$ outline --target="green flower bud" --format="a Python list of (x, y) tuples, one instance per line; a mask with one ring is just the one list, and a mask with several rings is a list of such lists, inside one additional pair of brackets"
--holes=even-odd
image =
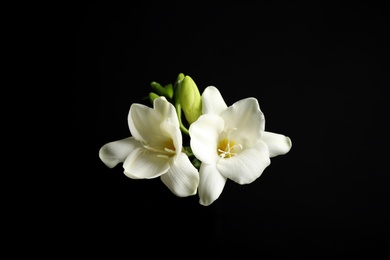
[(167, 98), (172, 99), (174, 91), (173, 89), (173, 85), (171, 84), (169, 84), (164, 87), (166, 95)]
[(169, 84), (164, 87), (162, 86), (158, 83), (154, 81), (153, 80), (150, 85), (155, 92), (160, 96), (164, 96), (169, 99), (172, 99), (173, 95), (173, 88), (172, 84)]
[(152, 105), (154, 100), (155, 99), (159, 97), (159, 95), (155, 94), (157, 93), (151, 92), (149, 94), (149, 99)]
[(180, 83), (184, 78), (185, 77), (184, 73), (179, 73), (176, 80), (176, 84)]
[(198, 119), (202, 112), (202, 102), (200, 93), (198, 88), (193, 80), (190, 76), (185, 76), (181, 85), (181, 88), (179, 94), (180, 104), (183, 111), (185, 115), (186, 121), (190, 124), (194, 122)]

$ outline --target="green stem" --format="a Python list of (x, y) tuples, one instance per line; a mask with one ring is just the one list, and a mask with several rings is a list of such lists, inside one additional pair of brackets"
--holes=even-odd
[(184, 74), (180, 73), (175, 83), (174, 88), (174, 97), (173, 95), (174, 104), (176, 111), (180, 127), (180, 129), (184, 134), (189, 135), (189, 130), (184, 125), (182, 121), (182, 116), (181, 118), (182, 111), (180, 101), (180, 96), (181, 86), (184, 76)]
[(201, 163), (195, 156), (192, 151), (191, 147), (190, 146), (187, 146), (183, 147), (183, 152), (187, 155), (191, 162), (194, 165), (195, 169), (196, 167), (199, 171)]
[(175, 104), (176, 111), (179, 123), (180, 129), (184, 134), (189, 135), (189, 130), (183, 125), (181, 117), (181, 105), (179, 104)]

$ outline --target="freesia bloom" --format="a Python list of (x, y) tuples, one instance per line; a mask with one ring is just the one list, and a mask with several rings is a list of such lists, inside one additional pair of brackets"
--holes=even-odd
[(229, 179), (239, 184), (248, 184), (256, 180), (270, 163), (270, 158), (279, 155), (287, 153), (290, 149), (292, 144), (290, 138), (281, 134), (272, 133), (265, 131), (265, 118), (258, 104), (258, 100), (252, 97), (240, 100), (228, 107), (217, 88), (210, 86), (205, 89), (202, 95), (202, 115), (190, 126), (189, 131), (191, 139), (190, 144), (194, 155), (202, 162), (199, 170), (200, 180), (198, 188), (200, 203), (205, 206), (209, 205), (215, 201), (221, 194), (227, 180)]
[(194, 167), (186, 154), (182, 149), (182, 135), (179, 128), (179, 124), (175, 109), (173, 105), (167, 101), (165, 97), (160, 97), (153, 100), (153, 108), (140, 104), (132, 104), (128, 116), (128, 123), (132, 136), (130, 137), (108, 143), (102, 146), (99, 151), (99, 157), (108, 167), (113, 168), (119, 163), (123, 163), (124, 174), (130, 178), (135, 179), (149, 179), (160, 177), (163, 183), (177, 196), (182, 197), (196, 194), (199, 181), (199, 177), (198, 170)]

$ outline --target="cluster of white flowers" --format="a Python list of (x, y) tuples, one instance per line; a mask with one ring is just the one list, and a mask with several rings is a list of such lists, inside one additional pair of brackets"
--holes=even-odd
[[(199, 194), (199, 204), (207, 206), (219, 198), (228, 179), (240, 184), (249, 184), (256, 180), (270, 163), (270, 158), (288, 153), (292, 145), (290, 138), (284, 135), (265, 131), (265, 117), (261, 110), (257, 98), (250, 97), (240, 100), (229, 106), (225, 102), (219, 90), (213, 86), (206, 87), (201, 95), (193, 79), (180, 73), (174, 85), (169, 84), (164, 87), (153, 81), (150, 86), (156, 91), (149, 94), (153, 107), (136, 103), (131, 105), (128, 117), (128, 122), (131, 136), (126, 138), (104, 144), (99, 151), (99, 156), (103, 163), (111, 168), (123, 162), (124, 174), (133, 179), (148, 179), (160, 177), (162, 181), (176, 196), (183, 197)], [(189, 144), (183, 144), (183, 135), (189, 135)]]

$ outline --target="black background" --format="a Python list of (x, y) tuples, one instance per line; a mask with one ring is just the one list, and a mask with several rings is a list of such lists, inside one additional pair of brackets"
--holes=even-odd
[[(371, 3), (329, 4), (325, 2), (307, 3), (292, 1), (288, 3), (275, 2), (271, 4), (182, 4), (118, 5), (104, 0), (93, 4), (77, 7), (71, 15), (72, 45), (72, 84), (76, 99), (71, 110), (77, 120), (74, 127), (78, 142), (75, 148), (80, 156), (77, 164), (66, 178), (71, 182), (66, 230), (71, 234), (67, 251), (93, 256), (121, 254), (130, 259), (140, 256), (195, 257), (218, 256), (224, 259), (278, 257), (285, 259), (299, 259), (303, 257), (368, 256), (378, 259), (390, 256), (389, 219), (389, 144), (388, 63), (388, 28), (384, 25), (388, 19), (383, 6)], [(149, 93), (151, 80), (164, 84), (173, 83), (180, 72), (192, 77), (201, 91), (207, 86), (213, 85), (219, 88), (228, 105), (240, 99), (251, 96), (256, 97), (266, 118), (266, 130), (287, 135), (292, 139), (293, 145), (290, 153), (270, 159), (272, 163), (255, 182), (241, 186), (229, 180), (218, 200), (208, 207), (199, 205), (197, 195), (183, 199), (175, 196), (158, 180), (132, 180), (125, 176), (121, 165), (109, 170), (99, 159), (98, 150), (105, 143), (130, 136), (127, 121), (127, 114), (132, 103), (148, 103), (141, 99)]]

